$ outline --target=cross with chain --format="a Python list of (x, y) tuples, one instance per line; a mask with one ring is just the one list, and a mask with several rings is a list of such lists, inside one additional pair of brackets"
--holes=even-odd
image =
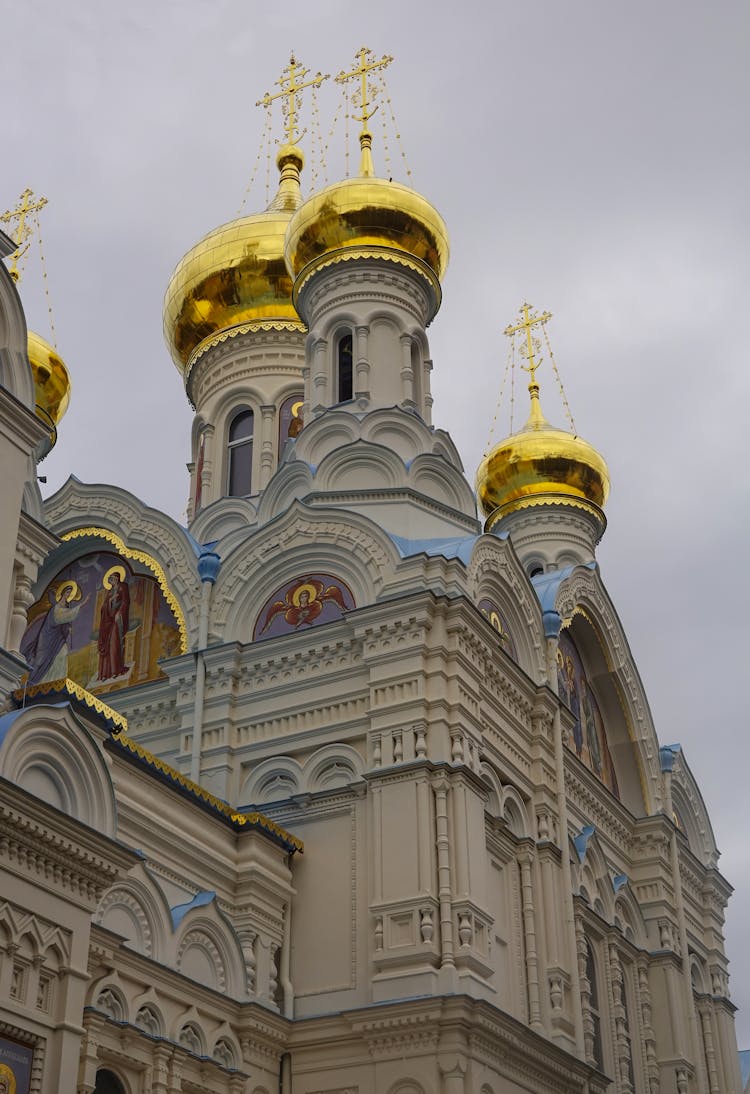
[(297, 121), (298, 111), (298, 104), (297, 97), (303, 89), (310, 87), (316, 88), (320, 87), (325, 79), (329, 78), (328, 74), (324, 75), (319, 72), (311, 79), (304, 83), (304, 78), (310, 71), (298, 63), (292, 53), (289, 64), (283, 69), (281, 78), (275, 82), (282, 89), (277, 93), (273, 95), (267, 92), (262, 99), (257, 102), (256, 106), (270, 107), (271, 103), (277, 99), (282, 99), (282, 112), (285, 118), (285, 136), (287, 144), (294, 145), (298, 143), (305, 131), (299, 134)]
[(14, 221), (18, 222), (12, 237), (17, 246), (11, 257), (11, 264), (9, 272), (14, 281), (18, 281), (20, 277), (18, 262), (28, 249), (27, 241), (33, 232), (33, 226), (27, 223), (27, 216), (32, 213), (38, 213), (47, 203), (47, 199), (43, 197), (33, 200), (34, 196), (32, 189), (28, 188), (21, 194), (17, 208), (13, 210), (8, 210), (0, 216), (0, 222), (10, 225)]
[(369, 120), (377, 110), (377, 105), (368, 113), (367, 109), (372, 100), (368, 99), (367, 77), (369, 73), (385, 68), (392, 62), (393, 58), (385, 55), (377, 62), (374, 58), (373, 52), (363, 46), (355, 55), (360, 64), (355, 63), (351, 71), (347, 72), (341, 71), (335, 78), (336, 82), (343, 84), (349, 80), (361, 78), (360, 101), (361, 114), (354, 116), (355, 120), (361, 121), (364, 133)]
[(535, 375), (536, 371), (540, 366), (541, 362), (536, 360), (535, 353), (535, 342), (532, 336), (532, 329), (537, 326), (544, 325), (553, 315), (548, 312), (544, 312), (540, 315), (533, 315), (531, 306), (525, 302), (520, 306), (523, 317), (522, 321), (514, 325), (510, 325), (504, 330), (504, 334), (509, 337), (513, 337), (517, 332), (526, 331), (526, 343), (524, 355), (529, 364), (520, 366), (530, 374), (530, 386), (536, 384)]

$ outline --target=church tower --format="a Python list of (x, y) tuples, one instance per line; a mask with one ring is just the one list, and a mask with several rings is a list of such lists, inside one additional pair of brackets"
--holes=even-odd
[(609, 473), (604, 459), (591, 445), (573, 431), (567, 432), (551, 426), (542, 412), (537, 372), (541, 364), (540, 340), (534, 337), (535, 328), (543, 327), (551, 317), (550, 313), (534, 314), (529, 304), (523, 303), (519, 321), (506, 327), (505, 336), (522, 335), (521, 351), (528, 364), (521, 367), (529, 373), (530, 412), (524, 427), (492, 447), (477, 470), (476, 485), (478, 500), (485, 517), (485, 532), (510, 535), (514, 546), (530, 576), (590, 562), (606, 527), (603, 509), (609, 493)]
[(302, 203), (300, 176), (304, 162), (298, 124), (300, 97), (305, 89), (319, 87), (325, 78), (319, 73), (305, 81), (309, 72), (292, 56), (278, 83), (281, 89), (276, 95), (266, 94), (258, 104), (267, 107), (281, 98), (285, 116), (285, 139), (275, 158), (280, 177), (277, 192), (265, 211), (233, 220), (208, 233), (180, 260), (169, 282), (164, 303), (164, 334), (173, 359), (183, 376), (188, 397), (196, 411), (193, 428), (189, 519), (191, 523), (213, 503), (232, 498), (203, 518), (195, 533), (202, 538), (214, 538), (229, 512), (253, 524), (256, 503), (274, 473), (288, 440), (302, 428), (305, 329), (292, 300), (292, 282), (284, 262), (284, 240), (289, 220)]
[(438, 212), (418, 191), (375, 174), (369, 121), (374, 112), (370, 79), (393, 59), (377, 59), (363, 47), (352, 69), (336, 76), (337, 83), (358, 82), (360, 174), (342, 180), (313, 195), (291, 217), (284, 242), (287, 267), (294, 284), (293, 301), (309, 331), (306, 342), (304, 430), (289, 452), (261, 509), (261, 521), (270, 519), (296, 496), (314, 505), (342, 506), (370, 515), (393, 533), (413, 540), (473, 532), (477, 530), (475, 502), (464, 477), (460, 458), (447, 433), (432, 428), (431, 361), (426, 330), (441, 305), (441, 281), (449, 258), (447, 226)]

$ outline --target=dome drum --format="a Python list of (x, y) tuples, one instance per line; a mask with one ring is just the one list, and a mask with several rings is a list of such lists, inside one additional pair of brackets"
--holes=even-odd
[(311, 276), (324, 267), (358, 258), (377, 259), (398, 263), (422, 276), (429, 284), (435, 300), (430, 319), (440, 305), (440, 281), (446, 269), (449, 253), (448, 235), (444, 221), (428, 201), (415, 191), (401, 184), (370, 176), (359, 176), (332, 185), (308, 200), (292, 215), (286, 237), (285, 251), (287, 266), (295, 281), (294, 296), (295, 302)]

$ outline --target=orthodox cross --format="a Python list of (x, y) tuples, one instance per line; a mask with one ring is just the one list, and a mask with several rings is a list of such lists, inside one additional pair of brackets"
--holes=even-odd
[(268, 108), (275, 99), (282, 99), (282, 112), (285, 119), (285, 132), (286, 144), (296, 145), (304, 134), (298, 131), (298, 104), (297, 97), (303, 89), (310, 87), (319, 88), (325, 79), (329, 78), (328, 74), (323, 75), (319, 72), (308, 81), (304, 82), (304, 78), (310, 71), (298, 63), (292, 53), (289, 64), (283, 69), (281, 78), (274, 82), (282, 89), (272, 96), (268, 91), (256, 104)]
[(552, 316), (550, 312), (544, 312), (540, 315), (533, 315), (531, 307), (528, 303), (524, 302), (521, 307), (522, 321), (514, 325), (510, 325), (505, 329), (504, 334), (509, 337), (513, 337), (517, 332), (526, 331), (526, 345), (521, 349), (529, 364), (520, 366), (530, 374), (530, 387), (536, 385), (535, 374), (541, 363), (536, 358), (535, 354), (539, 349), (540, 342), (532, 337), (532, 329), (545, 324)]
[(361, 84), (359, 105), (362, 113), (354, 116), (356, 120), (362, 122), (363, 132), (366, 132), (368, 122), (377, 109), (377, 105), (368, 113), (368, 108), (372, 100), (368, 99), (367, 77), (369, 73), (385, 68), (392, 62), (393, 58), (385, 55), (379, 61), (375, 60), (372, 51), (363, 46), (355, 55), (360, 64), (354, 64), (351, 71), (347, 72), (341, 71), (335, 78), (336, 82), (343, 84), (352, 79), (361, 78)]
[(33, 225), (27, 224), (27, 216), (32, 213), (38, 213), (47, 203), (47, 198), (41, 197), (35, 200), (32, 190), (28, 188), (21, 194), (17, 208), (6, 212), (0, 215), (0, 222), (9, 225), (14, 221), (18, 221), (12, 236), (17, 248), (11, 257), (10, 274), (14, 281), (18, 281), (20, 277), (20, 272), (18, 268), (18, 261), (27, 251), (29, 245), (27, 241), (33, 233)]

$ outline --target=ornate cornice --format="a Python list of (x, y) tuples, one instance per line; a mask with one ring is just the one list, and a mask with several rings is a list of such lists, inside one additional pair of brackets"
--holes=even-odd
[(35, 875), (42, 887), (65, 892), (92, 907), (99, 901), (104, 891), (113, 884), (139, 860), (136, 853), (80, 823), (76, 818), (66, 816), (5, 779), (0, 779), (0, 837), (4, 858), (14, 872)]

